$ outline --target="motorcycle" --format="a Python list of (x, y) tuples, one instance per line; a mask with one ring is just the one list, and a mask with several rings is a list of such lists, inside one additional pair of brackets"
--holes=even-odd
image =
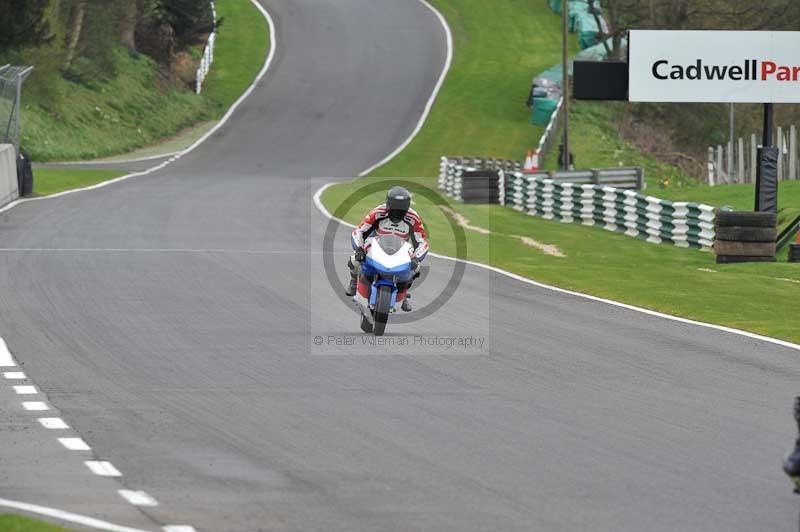
[(413, 276), (412, 259), (413, 247), (404, 239), (391, 235), (379, 235), (367, 239), (364, 246), (366, 257), (360, 266), (359, 284), (365, 278), (370, 284), (370, 294), (368, 299), (363, 297), (355, 297), (361, 311), (361, 330), (379, 337), (384, 334), (389, 315), (396, 311), (398, 284), (411, 281)]

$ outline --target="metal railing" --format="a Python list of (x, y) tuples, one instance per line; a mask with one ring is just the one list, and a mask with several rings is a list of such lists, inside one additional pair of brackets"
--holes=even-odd
[(211, 9), (213, 14), (214, 30), (209, 36), (196, 76), (195, 90), (198, 95), (201, 94), (204, 81), (209, 73), (214, 60), (214, 54), (217, 35), (216, 27), (217, 25), (217, 14), (214, 2), (211, 2)]
[(22, 86), (27, 77), (31, 74), (33, 67), (5, 65), (0, 67), (0, 144), (13, 144), (18, 154), (20, 146), (21, 120), (21, 108)]

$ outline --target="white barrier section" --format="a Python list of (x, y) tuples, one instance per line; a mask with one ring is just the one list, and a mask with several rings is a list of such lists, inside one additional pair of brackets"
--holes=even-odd
[(19, 197), (16, 161), (16, 150), (12, 144), (0, 144), (0, 207), (1, 207), (15, 200)]

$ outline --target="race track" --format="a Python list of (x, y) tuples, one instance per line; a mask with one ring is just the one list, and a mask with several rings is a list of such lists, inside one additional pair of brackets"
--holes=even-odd
[[(183, 523), (202, 531), (704, 531), (795, 531), (798, 504), (780, 470), (780, 459), (794, 437), (789, 408), (800, 374), (800, 351), (741, 336), (664, 319), (537, 287), (468, 265), (452, 298), (438, 311), (414, 323), (390, 323), (386, 346), (363, 345), (356, 316), (326, 281), (322, 250), (328, 221), (315, 207), (311, 197), (325, 182), (358, 174), (401, 144), (415, 128), (446, 61), (445, 35), (435, 14), (415, 0), (261, 0), (275, 20), (279, 43), (271, 70), (227, 124), (202, 147), (160, 171), (95, 190), (21, 205), (0, 216), (0, 333), (29, 378), (98, 459), (109, 460), (124, 474), (120, 479), (93, 476), (83, 464), (84, 455), (63, 449), (7, 385), (0, 388), (0, 497), (64, 509), (147, 530)], [(414, 299), (420, 310), (432, 301), (458, 269), (451, 261), (431, 259), (429, 273)], [(159, 505), (136, 510), (116, 494), (119, 488), (146, 491)], [(335, 238), (337, 277), (344, 280), (349, 230), (342, 228)], [(475, 342), (466, 348), (446, 343), (461, 337)]]

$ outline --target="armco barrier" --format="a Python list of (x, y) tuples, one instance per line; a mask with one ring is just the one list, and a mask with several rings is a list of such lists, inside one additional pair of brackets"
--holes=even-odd
[(19, 197), (17, 172), (17, 160), (15, 147), (11, 144), (0, 144), (0, 207), (4, 206), (13, 201)]
[[(672, 202), (644, 195), (629, 188), (614, 187), (603, 184), (581, 184), (567, 181), (568, 176), (561, 175), (558, 179), (550, 179), (547, 174), (526, 175), (516, 171), (493, 170), (455, 164), (458, 160), (443, 158), (439, 180), (439, 188), (452, 198), (470, 203), (499, 203), (523, 212), (548, 219), (599, 227), (656, 243), (672, 244), (681, 247), (708, 249), (712, 247), (715, 234), (714, 230), (715, 210), (712, 206), (682, 202)], [(496, 186), (495, 191), (490, 191), (490, 186)], [(473, 182), (479, 185), (473, 188)]]

